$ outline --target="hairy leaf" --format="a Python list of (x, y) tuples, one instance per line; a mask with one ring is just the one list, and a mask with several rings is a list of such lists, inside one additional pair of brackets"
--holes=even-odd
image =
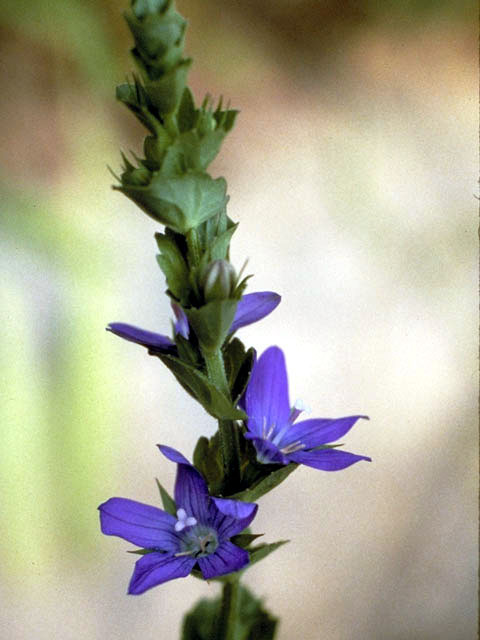
[(158, 354), (158, 356), (166, 366), (170, 369), (184, 389), (202, 405), (209, 414), (218, 419), (235, 420), (240, 420), (246, 417), (244, 412), (236, 409), (232, 406), (231, 401), (216, 388), (208, 379), (204, 374), (172, 355)]

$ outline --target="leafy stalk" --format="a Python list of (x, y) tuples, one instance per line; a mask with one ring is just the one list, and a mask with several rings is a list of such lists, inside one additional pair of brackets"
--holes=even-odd
[[(230, 493), (230, 488), (238, 486), (240, 479), (240, 450), (238, 434), (238, 428), (233, 420), (218, 420), (223, 465), (224, 479), (224, 491), (226, 494)], [(204, 352), (205, 361), (209, 378), (216, 387), (230, 397), (230, 392), (224, 365), (222, 350), (218, 349), (212, 353)]]
[(239, 579), (235, 576), (224, 582), (222, 592), (222, 599), (219, 619), (216, 640), (235, 640), (236, 636), (236, 631), (238, 623), (239, 595)]
[[(251, 445), (240, 441), (238, 420), (246, 419), (237, 404), (245, 389), (254, 361), (254, 350), (247, 351), (238, 339), (231, 340), (231, 326), (248, 278), (238, 278), (229, 261), (229, 243), (237, 226), (226, 214), (227, 186), (223, 177), (214, 178), (206, 170), (216, 156), (226, 135), (234, 127), (237, 111), (224, 106), (221, 98), (215, 106), (210, 96), (197, 105), (187, 83), (187, 76), (192, 60), (183, 56), (186, 22), (175, 9), (174, 0), (131, 0), (131, 9), (124, 15), (135, 41), (131, 52), (139, 71), (117, 89), (117, 97), (148, 130), (143, 146), (144, 157), (123, 158), (123, 169), (116, 189), (136, 203), (143, 212), (165, 227), (164, 233), (155, 233), (159, 250), (158, 263), (166, 278), (168, 295), (184, 315), (187, 330), (176, 333), (168, 351), (150, 350), (170, 369), (184, 389), (218, 420), (218, 432), (210, 441), (201, 437), (195, 450), (194, 464), (203, 474), (213, 495), (250, 495), (242, 474), (251, 462)], [(223, 577), (222, 600), (213, 602), (202, 601), (185, 619), (184, 638), (227, 640), (272, 639), (276, 623), (249, 592), (239, 585), (240, 573)], [(244, 477), (255, 483), (257, 496), (278, 482), (255, 469), (253, 475)], [(252, 563), (282, 543), (248, 548)], [(164, 510), (175, 516), (177, 505), (158, 482)], [(247, 535), (247, 546), (257, 536)], [(140, 553), (151, 553), (152, 549), (143, 549)]]

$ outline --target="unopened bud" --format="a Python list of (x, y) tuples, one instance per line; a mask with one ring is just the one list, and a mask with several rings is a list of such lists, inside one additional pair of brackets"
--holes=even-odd
[(236, 286), (237, 277), (233, 266), (226, 260), (213, 260), (207, 267), (203, 275), (202, 280), (203, 290), (205, 302), (209, 302), (215, 300), (225, 300), (231, 298)]

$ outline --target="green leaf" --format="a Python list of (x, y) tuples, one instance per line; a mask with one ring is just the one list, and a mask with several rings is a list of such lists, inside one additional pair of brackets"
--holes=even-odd
[(201, 599), (195, 606), (193, 610), (185, 615), (182, 627), (182, 632), (181, 636), (182, 640), (212, 640), (216, 638), (216, 623), (220, 615), (220, 599)]
[(153, 549), (149, 549), (143, 548), (144, 549), (131, 550), (127, 551), (127, 553), (140, 555), (144, 555), (155, 552), (157, 550)]
[(151, 172), (158, 171), (164, 157), (166, 148), (167, 148), (169, 139), (162, 139), (157, 136), (147, 136), (144, 141), (144, 146), (143, 146), (145, 158), (145, 163)]
[(217, 495), (221, 494), (223, 479), (223, 463), (220, 445), (220, 438), (218, 430), (215, 435), (209, 439), (203, 436), (198, 441), (193, 454), (193, 464), (203, 476), (208, 484), (210, 495)]
[(246, 355), (246, 351), (244, 345), (238, 338), (233, 338), (223, 349), (224, 360), (227, 377), (230, 388), (232, 389), (238, 374)]
[(177, 137), (167, 150), (162, 161), (161, 168), (162, 175), (173, 177), (182, 175), (188, 171), (202, 171), (207, 167), (201, 166), (198, 155), (198, 146), (199, 142), (196, 133), (192, 131), (188, 131)]
[(203, 348), (207, 351), (213, 351), (221, 347), (227, 336), (231, 325), (233, 321), (238, 302), (236, 299), (226, 299), (224, 300), (213, 300), (199, 308), (191, 308), (185, 310), (190, 324)]
[(145, 127), (158, 138), (160, 146), (164, 149), (171, 139), (154, 113), (155, 109), (140, 81), (134, 75), (134, 84), (127, 83), (117, 86), (116, 91), (116, 98), (120, 101), (130, 110)]
[(197, 442), (194, 450), (193, 457), (193, 466), (205, 476), (202, 470), (205, 460), (208, 456), (209, 450), (209, 440), (206, 436), (201, 436)]
[(238, 403), (245, 391), (253, 368), (255, 356), (255, 348), (250, 348), (245, 355), (234, 381), (231, 390), (234, 406)]
[(178, 106), (185, 88), (187, 76), (192, 60), (190, 59), (184, 59), (179, 61), (177, 65), (159, 78), (145, 84), (145, 89), (151, 101), (157, 109), (160, 115), (166, 115), (172, 113)]
[(186, 339), (180, 334), (176, 334), (175, 338), (175, 342), (177, 347), (179, 358), (184, 362), (191, 365), (197, 369), (201, 368), (201, 357), (197, 349), (192, 345), (190, 341)]
[(157, 486), (159, 490), (164, 510), (168, 513), (175, 516), (177, 511), (175, 502), (166, 490), (162, 486), (158, 479), (156, 479)]
[(144, 18), (146, 15), (156, 13), (161, 11), (166, 3), (166, 0), (133, 0), (132, 5), (132, 10), (137, 18), (140, 19)]
[(238, 226), (238, 223), (232, 226), (215, 238), (209, 247), (209, 261), (213, 260), (222, 259), (228, 259), (229, 247), (233, 234), (236, 230)]
[(290, 464), (278, 468), (270, 472), (259, 480), (255, 482), (248, 488), (230, 496), (227, 498), (240, 500), (248, 502), (254, 502), (277, 486), (287, 478), (299, 465), (291, 462)]
[(250, 558), (250, 562), (247, 568), (258, 562), (263, 559), (282, 546), (291, 541), (288, 540), (281, 540), (276, 542), (268, 544), (262, 544), (248, 550)]
[(134, 3), (133, 13), (125, 12), (125, 18), (135, 41), (136, 46), (132, 52), (138, 65), (150, 79), (156, 79), (164, 75), (170, 70), (183, 62), (182, 57), (185, 36), (186, 22), (184, 18), (174, 11), (173, 2), (164, 2), (160, 10), (146, 10), (144, 5), (139, 11), (134, 8), (138, 3)]
[(137, 204), (146, 213), (159, 222), (179, 233), (185, 235), (189, 229), (193, 228), (223, 210), (227, 201), (225, 180), (221, 178), (214, 180), (207, 174), (196, 172), (190, 172), (180, 177), (168, 177), (156, 172), (152, 176), (149, 185), (143, 186), (124, 184), (113, 188), (121, 191)]
[(218, 154), (226, 132), (221, 129), (217, 129), (207, 133), (201, 137), (198, 147), (198, 160), (199, 164), (202, 168), (206, 168), (215, 158)]
[[(245, 586), (239, 585), (238, 617), (236, 623), (234, 640), (273, 640), (278, 620), (271, 615), (264, 607), (263, 602), (255, 597)], [(221, 617), (221, 597), (213, 599), (203, 599), (198, 602), (191, 611), (187, 613), (184, 619), (182, 629), (182, 640), (221, 640), (218, 631), (218, 624)]]
[(208, 413), (217, 419), (234, 420), (241, 420), (246, 417), (243, 411), (238, 410), (233, 407), (231, 401), (216, 388), (208, 379), (204, 374), (172, 355), (156, 354), (169, 369), (170, 369), (184, 389), (202, 405)]
[(187, 265), (180, 250), (177, 246), (173, 238), (164, 234), (156, 233), (155, 238), (161, 253), (157, 256), (157, 260), (160, 267), (165, 275), (168, 287), (171, 293), (179, 300), (184, 303), (188, 300), (189, 290), (189, 274)]
[[(224, 209), (201, 225), (197, 228), (197, 232), (204, 256), (201, 262), (202, 267), (206, 266), (210, 260), (210, 250), (215, 242), (216, 238), (222, 234), (234, 224), (228, 217), (226, 214), (226, 206)], [(228, 258), (228, 253), (226, 257)]]
[(180, 175), (188, 170), (199, 171), (205, 171), (208, 166), (213, 160), (218, 153), (222, 141), (225, 134), (220, 131), (215, 131), (208, 134), (202, 138), (199, 137), (197, 132), (193, 130), (182, 133), (169, 148), (165, 155), (161, 166), (162, 174), (167, 175)]
[(188, 170), (199, 171), (204, 171), (214, 159), (218, 153), (227, 131), (219, 126), (211, 113), (203, 110), (195, 111), (193, 100), (189, 91), (185, 88), (177, 115), (177, 124), (180, 134), (170, 146), (163, 159), (161, 167), (162, 175), (180, 175)]

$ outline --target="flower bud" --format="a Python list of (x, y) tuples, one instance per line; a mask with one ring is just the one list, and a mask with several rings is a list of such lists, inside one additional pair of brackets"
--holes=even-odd
[(143, 166), (128, 168), (122, 173), (121, 178), (123, 184), (127, 184), (133, 186), (143, 186), (148, 185), (151, 176), (151, 172)]
[(197, 131), (200, 137), (202, 137), (215, 130), (217, 122), (212, 112), (204, 109), (200, 109), (199, 112), (197, 121), (196, 126)]
[(201, 280), (205, 301), (207, 303), (214, 300), (226, 300), (232, 297), (235, 290), (237, 278), (233, 266), (226, 260), (215, 260), (208, 264), (203, 274)]

